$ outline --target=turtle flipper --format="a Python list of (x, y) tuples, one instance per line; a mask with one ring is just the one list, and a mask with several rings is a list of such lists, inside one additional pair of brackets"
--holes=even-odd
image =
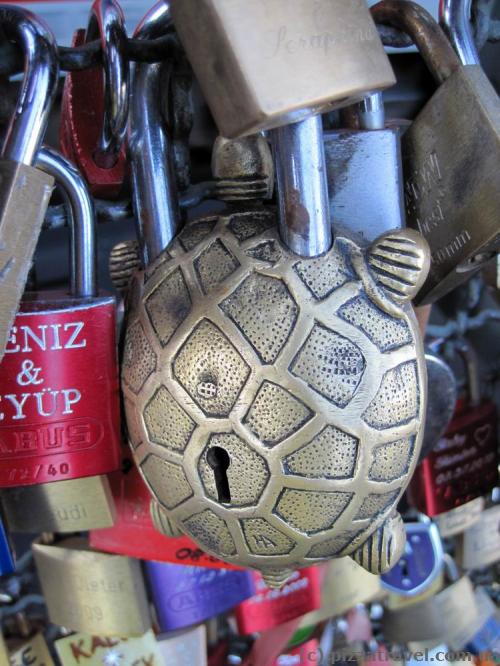
[(390, 570), (397, 562), (403, 553), (406, 542), (406, 535), (404, 526), (400, 514), (394, 510), (384, 522), (367, 540), (363, 545), (351, 554), (351, 557), (361, 566), (372, 574), (382, 574)]
[(424, 283), (430, 268), (430, 251), (426, 241), (417, 231), (410, 229), (404, 229), (397, 231), (391, 231), (379, 237), (367, 250), (367, 260), (371, 273), (378, 284), (385, 289), (393, 300), (402, 303), (414, 298)]
[(182, 532), (166, 511), (156, 500), (152, 499), (150, 503), (150, 513), (155, 529), (165, 536), (175, 538), (183, 536)]

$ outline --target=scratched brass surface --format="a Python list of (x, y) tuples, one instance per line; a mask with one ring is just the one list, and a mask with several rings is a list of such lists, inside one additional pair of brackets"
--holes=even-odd
[(10, 531), (32, 533), (49, 532), (68, 533), (108, 527), (113, 525), (115, 509), (107, 476), (103, 475), (36, 485), (4, 489), (0, 493), (1, 501)]
[(0, 313), (0, 361), (3, 356), (7, 340), (24, 291), (33, 256), (52, 190), (54, 179), (36, 168), (19, 163), (3, 160), (0, 163), (0, 292), (1, 296)]
[(89, 550), (86, 540), (72, 537), (54, 545), (33, 544), (33, 553), (50, 619), (53, 623), (91, 635), (108, 636), (142, 636), (152, 625), (139, 560)]
[(370, 570), (387, 569), (404, 546), (404, 530), (394, 508), (413, 472), (421, 443), (426, 391), (425, 364), (418, 326), (408, 301), (422, 284), (428, 269), (428, 252), (418, 233), (400, 230), (383, 236), (364, 253), (350, 240), (338, 238), (328, 254), (311, 260), (292, 255), (280, 242), (273, 210), (263, 207), (258, 210), (196, 220), (188, 225), (146, 273), (139, 273), (131, 287), (127, 331), (122, 360), (122, 382), (130, 443), (144, 478), (168, 519), (168, 534), (174, 523), (207, 551), (227, 561), (268, 571), (273, 578), (279, 578), (279, 571), (357, 552), (357, 561)]
[(366, 93), (384, 89), (395, 83), (393, 72), (366, 3), (341, 0), (295, 0), (292, 4), (287, 0), (230, 0), (172, 0), (172, 14), (176, 28), (222, 136), (233, 138), (290, 123), (337, 106), (346, 105), (363, 97)]

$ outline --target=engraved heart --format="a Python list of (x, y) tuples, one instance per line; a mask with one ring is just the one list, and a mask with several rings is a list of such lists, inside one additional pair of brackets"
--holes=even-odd
[(476, 429), (473, 436), (476, 443), (481, 447), (485, 445), (488, 441), (492, 432), (492, 428), (491, 424), (484, 424), (484, 425)]

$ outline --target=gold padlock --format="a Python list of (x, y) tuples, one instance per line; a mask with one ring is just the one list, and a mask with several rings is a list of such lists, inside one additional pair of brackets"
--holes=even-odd
[(49, 532), (68, 533), (108, 527), (113, 525), (115, 513), (114, 503), (107, 476), (102, 475), (86, 478), (22, 487), (3, 489), (0, 494), (1, 502), (10, 531), (30, 533)]
[(92, 551), (84, 538), (70, 538), (53, 545), (33, 544), (33, 553), (50, 619), (53, 623), (92, 635), (111, 636), (141, 636), (150, 628), (151, 624), (145, 587), (139, 560)]
[(394, 75), (365, 1), (327, 0), (249, 0), (173, 0), (172, 15), (176, 28), (222, 136), (231, 138), (298, 121), (314, 113), (320, 113), (361, 99), (365, 93), (378, 91), (395, 84)]

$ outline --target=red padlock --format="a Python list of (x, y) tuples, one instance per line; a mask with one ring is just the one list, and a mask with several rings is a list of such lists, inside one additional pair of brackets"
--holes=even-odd
[(273, 627), (284, 624), (321, 607), (321, 572), (319, 566), (296, 570), (281, 589), (271, 589), (266, 586), (260, 573), (253, 572), (257, 592), (254, 596), (239, 604), (235, 611), (239, 631), (244, 634), (265, 631)]
[(122, 10), (115, 1), (96, 0), (93, 4), (87, 30), (76, 30), (72, 45), (78, 47), (99, 36), (102, 46), (103, 67), (99, 66), (80, 71), (68, 72), (63, 92), (59, 141), (61, 150), (66, 157), (75, 163), (84, 176), (93, 195), (97, 197), (114, 198), (119, 194), (125, 178), (127, 164), (123, 144), (127, 127), (129, 88), (129, 72), (125, 52), (126, 35)]
[(96, 277), (95, 270), (96, 250), (93, 205), (81, 176), (66, 160), (55, 152), (44, 149), (37, 156), (37, 166), (51, 174), (62, 187), (72, 207), (72, 277), (71, 294), (60, 292), (46, 292), (26, 294), (12, 328), (0, 370), (0, 487), (24, 486), (101, 475), (117, 469), (120, 463), (119, 432), (119, 394), (117, 353), (115, 335), (115, 302), (112, 296), (96, 296)]
[(431, 517), (448, 511), (489, 492), (498, 482), (498, 450), (496, 405), (491, 401), (481, 398), (477, 356), (470, 345), (462, 345), (458, 350), (466, 362), (468, 379), (468, 400), (459, 399), (454, 415), (445, 433), (431, 452), (418, 466), (409, 487), (408, 494), (411, 503), (421, 511)]
[[(187, 537), (171, 538), (165, 536), (154, 528), (150, 510), (151, 495), (135, 464), (127, 459), (124, 470), (110, 475), (110, 483), (116, 512), (114, 525), (110, 528), (90, 530), (90, 545), (95, 549), (147, 560), (213, 568), (239, 569), (203, 552), (196, 544)], [(125, 455), (129, 453), (126, 448)]]

